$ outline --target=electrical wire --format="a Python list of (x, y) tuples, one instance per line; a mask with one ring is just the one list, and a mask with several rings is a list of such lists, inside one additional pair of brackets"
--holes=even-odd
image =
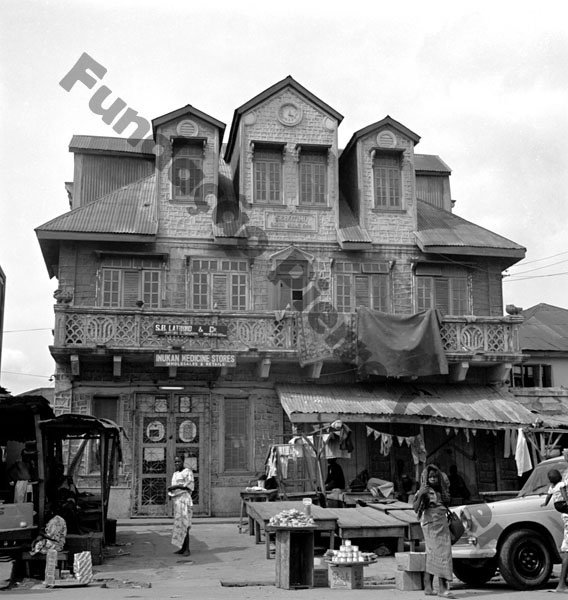
[(514, 273), (512, 276), (520, 275), (521, 274), (528, 273), (549, 268), (549, 267), (568, 262), (568, 259), (564, 259), (566, 260), (559, 261), (546, 265), (532, 269), (527, 270)]
[(54, 329), (51, 327), (49, 328), (37, 328), (31, 329), (11, 330), (6, 330), (2, 333), (18, 333), (23, 332), (44, 331), (51, 331)]
[(526, 277), (521, 277), (511, 276), (510, 275), (508, 279), (503, 279), (503, 283), (513, 282), (533, 279), (540, 278), (559, 276), (568, 274), (568, 271), (564, 272), (556, 273), (545, 275), (537, 275)]
[(530, 261), (521, 261), (515, 265), (514, 266), (514, 267), (523, 266), (537, 262), (540, 262), (544, 260), (548, 260), (555, 257), (563, 255), (568, 254), (568, 251), (564, 251), (550, 256), (532, 260)]
[(2, 370), (0, 373), (3, 374), (17, 375), (24, 376), (41, 378), (50, 379), (54, 376), (52, 375), (46, 376), (34, 374), (15, 372)]

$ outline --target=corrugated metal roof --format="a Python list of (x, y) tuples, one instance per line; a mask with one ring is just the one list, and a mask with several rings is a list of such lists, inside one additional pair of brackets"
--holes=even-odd
[(393, 422), (438, 425), (455, 427), (506, 428), (531, 425), (537, 420), (536, 416), (518, 402), (510, 392), (490, 386), (452, 385), (425, 385), (395, 384), (387, 386), (377, 386), (358, 384), (349, 386), (280, 384), (276, 387), (282, 405), (292, 422), (327, 422), (338, 418), (353, 422)]
[(155, 175), (153, 174), (136, 182), (114, 191), (109, 194), (84, 206), (64, 214), (35, 229), (39, 237), (50, 232), (84, 234), (120, 234), (153, 235), (157, 234), (157, 226), (155, 192)]
[(151, 139), (142, 139), (118, 138), (102, 136), (78, 135), (73, 135), (68, 149), (73, 152), (117, 153), (142, 154), (150, 156), (154, 156), (153, 149), (156, 143)]
[(365, 243), (371, 243), (372, 241), (367, 231), (363, 228), (359, 224), (346, 200), (342, 194), (340, 194), (339, 205), (339, 226), (337, 229), (337, 236), (340, 243), (348, 242)]
[(434, 172), (451, 174), (451, 168), (437, 155), (415, 154), (414, 159), (415, 170), (419, 175), (419, 172)]
[(520, 328), (519, 333), (520, 346), (523, 351), (537, 351), (568, 352), (568, 310), (543, 303), (541, 303), (522, 312), (525, 319)]
[[(418, 229), (415, 234), (420, 248), (425, 252), (442, 252), (452, 248), (479, 254), (520, 258), (524, 257), (526, 249), (518, 244), (486, 229), (468, 221), (448, 211), (436, 207), (422, 200), (417, 200)], [(485, 250), (481, 254), (480, 250)]]

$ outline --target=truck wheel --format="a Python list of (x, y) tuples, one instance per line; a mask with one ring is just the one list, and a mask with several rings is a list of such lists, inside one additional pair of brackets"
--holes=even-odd
[(484, 584), (494, 576), (497, 568), (497, 562), (495, 558), (487, 559), (453, 559), (453, 571), (457, 578), (463, 582), (471, 586), (479, 586)]
[(533, 530), (524, 529), (510, 533), (505, 539), (499, 552), (498, 565), (502, 576), (511, 587), (520, 590), (534, 589), (543, 585), (549, 580), (553, 566), (553, 561), (550, 550), (542, 536)]

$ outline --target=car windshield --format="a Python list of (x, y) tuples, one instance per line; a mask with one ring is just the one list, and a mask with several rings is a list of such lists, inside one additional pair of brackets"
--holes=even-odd
[(564, 461), (559, 461), (557, 462), (538, 465), (531, 474), (518, 494), (518, 497), (522, 497), (532, 495), (546, 494), (547, 491), (550, 485), (548, 478), (548, 472), (553, 469), (559, 470), (563, 477), (567, 468), (568, 470), (568, 463)]

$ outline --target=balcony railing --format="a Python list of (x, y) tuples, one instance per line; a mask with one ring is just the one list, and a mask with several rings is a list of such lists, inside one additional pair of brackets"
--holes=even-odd
[[(302, 362), (336, 356), (346, 358), (354, 356), (356, 339), (356, 317), (354, 313), (336, 315), (333, 320), (314, 323), (305, 314), (287, 313), (283, 316), (269, 311), (252, 313), (155, 310), (97, 309), (55, 305), (55, 347), (73, 349), (102, 347), (119, 350), (163, 350), (174, 347), (181, 347), (185, 350), (215, 350), (241, 352), (251, 351), (297, 353)], [(499, 317), (445, 316), (440, 327), (443, 347), (450, 361), (474, 355), (497, 359), (510, 360), (512, 355), (520, 355), (518, 329), (522, 321), (521, 317)], [(220, 337), (156, 333), (156, 325), (170, 327), (180, 325), (215, 326), (224, 332)]]

